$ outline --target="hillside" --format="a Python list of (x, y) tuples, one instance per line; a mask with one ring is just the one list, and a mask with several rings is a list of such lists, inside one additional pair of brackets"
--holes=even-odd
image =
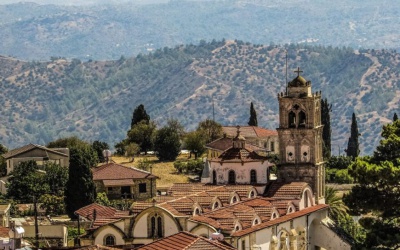
[(116, 1), (104, 1), (110, 4), (77, 6), (41, 5), (27, 2), (18, 4), (0, 5), (0, 54), (26, 60), (49, 60), (51, 56), (70, 58), (101, 60), (117, 59), (122, 55), (129, 57), (167, 46), (172, 47), (181, 44), (196, 44), (201, 40), (239, 39), (257, 44), (281, 44), (298, 43), (327, 46), (378, 49), (400, 49), (399, 16), (399, 3), (392, 0), (319, 0), (312, 1), (300, 0), (190, 0), (152, 1), (147, 4), (142, 4), (147, 1), (132, 1), (115, 4)]
[(333, 106), (332, 121), (333, 150), (336, 155), (340, 146), (342, 153), (350, 133), (351, 112), (356, 111), (361, 136), (360, 141), (363, 154), (370, 154), (378, 142), (381, 126), (390, 121), (396, 111), (399, 115), (400, 82), (399, 69), (400, 55), (394, 51), (384, 50), (363, 50), (357, 51), (347, 48), (295, 45), (286, 46), (256, 45), (239, 41), (216, 41), (161, 49), (147, 55), (139, 55), (133, 58), (121, 58), (115, 61), (81, 61), (77, 59), (69, 61), (57, 57), (47, 62), (28, 62), (0, 56), (0, 104), (3, 108), (0, 112), (2, 119), (0, 126), (0, 142), (10, 148), (32, 143), (44, 144), (60, 137), (76, 135), (85, 140), (101, 140), (113, 145), (123, 139), (129, 126), (133, 109), (142, 102), (153, 120), (161, 127), (168, 118), (176, 118), (189, 130), (195, 128), (199, 121), (212, 117), (212, 104), (214, 99), (216, 121), (226, 125), (246, 125), (249, 117), (249, 103), (254, 102), (260, 126), (273, 129), (277, 127), (278, 102), (276, 95), (285, 89), (285, 51), (288, 51), (288, 80), (295, 77), (294, 69), (301, 67), (305, 78), (312, 81), (314, 92), (320, 90)]

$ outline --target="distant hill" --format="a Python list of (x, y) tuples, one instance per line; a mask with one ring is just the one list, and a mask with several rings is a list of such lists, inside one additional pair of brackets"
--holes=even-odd
[(285, 88), (285, 59), (287, 50), (288, 64), (288, 81), (297, 75), (292, 71), (298, 67), (304, 71), (303, 76), (312, 82), (313, 91), (322, 91), (323, 97), (333, 104), (332, 122), (333, 138), (333, 150), (336, 155), (340, 147), (342, 154), (350, 133), (351, 113), (357, 113), (362, 154), (370, 154), (378, 142), (382, 125), (390, 121), (396, 111), (399, 115), (400, 89), (399, 54), (391, 50), (355, 50), (348, 48), (296, 45), (281, 46), (252, 44), (239, 41), (212, 41), (193, 45), (184, 45), (156, 50), (151, 54), (109, 61), (94, 61), (67, 60), (55, 57), (46, 62), (23, 61), (8, 57), (0, 57), (0, 103), (1, 107), (0, 142), (11, 149), (29, 143), (43, 144), (61, 137), (76, 135), (82, 139), (107, 141), (112, 146), (126, 136), (134, 108), (142, 103), (153, 120), (161, 127), (168, 118), (176, 118), (189, 130), (195, 128), (199, 121), (212, 117), (212, 102), (215, 107), (215, 120), (224, 125), (246, 125), (248, 121), (250, 102), (254, 103), (260, 126), (272, 129), (277, 127), (278, 102), (277, 94)]
[[(144, 4), (145, 0), (114, 4), (118, 1), (102, 1), (110, 4), (77, 6), (43, 5), (32, 3), (22, 3), (6, 5), (0, 5), (0, 54), (26, 60), (49, 60), (51, 56), (70, 58), (101, 60), (119, 59), (121, 55), (128, 57), (165, 47), (173, 47), (180, 44), (198, 44), (200, 40), (238, 39), (257, 44), (280, 44), (299, 43), (313, 45), (375, 49), (400, 49), (399, 17), (398, 8), (393, 0), (315, 0), (311, 1), (305, 0), (191, 0), (151, 1), (155, 4)], [(65, 1), (66, 5), (77, 1)]]

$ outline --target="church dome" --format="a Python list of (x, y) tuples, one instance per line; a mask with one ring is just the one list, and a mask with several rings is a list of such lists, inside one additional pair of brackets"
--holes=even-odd
[(308, 85), (309, 81), (308, 81), (301, 76), (299, 75), (290, 82), (289, 83), (289, 87), (306, 87)]

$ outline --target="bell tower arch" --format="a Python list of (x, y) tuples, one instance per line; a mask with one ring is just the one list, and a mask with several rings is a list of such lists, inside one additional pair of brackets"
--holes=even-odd
[(288, 83), (285, 93), (278, 93), (279, 109), (279, 128), (277, 128), (279, 140), (280, 151), (280, 163), (278, 166), (278, 177), (286, 182), (299, 181), (303, 181), (309, 183), (313, 190), (316, 202), (319, 203), (324, 203), (325, 175), (325, 171), (322, 153), (322, 131), (320, 103), (321, 101), (321, 92), (312, 93), (311, 82), (304, 79), (300, 74), (302, 71), (298, 68), (295, 72), (298, 76)]

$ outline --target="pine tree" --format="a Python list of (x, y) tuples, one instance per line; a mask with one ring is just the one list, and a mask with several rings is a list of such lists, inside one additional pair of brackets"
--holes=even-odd
[(327, 99), (321, 99), (321, 121), (324, 126), (323, 129), (322, 136), (324, 145), (323, 146), (323, 155), (325, 159), (327, 159), (331, 157), (331, 131), (332, 133), (330, 122), (330, 113), (332, 110), (332, 105), (328, 103)]
[(357, 157), (358, 156), (360, 151), (359, 148), (359, 142), (358, 138), (360, 134), (359, 135), (356, 117), (354, 112), (352, 115), (351, 132), (351, 134), (348, 142), (348, 146), (346, 150), (347, 156), (352, 157), (353, 159)]
[(257, 115), (252, 102), (251, 101), (250, 110), (250, 116), (248, 124), (250, 126), (258, 126)]
[(394, 112), (393, 121), (397, 121), (398, 119), (397, 113), (395, 113)]
[(148, 124), (150, 120), (150, 116), (147, 113), (145, 109), (143, 104), (140, 104), (140, 105), (136, 107), (133, 113), (131, 124), (131, 128), (135, 125), (142, 121), (143, 120), (145, 120), (147, 124)]

